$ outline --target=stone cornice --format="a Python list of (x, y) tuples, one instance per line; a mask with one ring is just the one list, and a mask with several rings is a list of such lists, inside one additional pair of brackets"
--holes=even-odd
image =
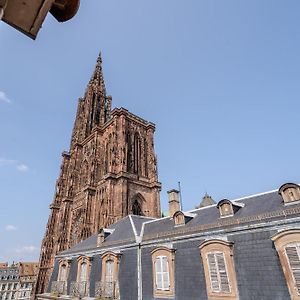
[(128, 111), (128, 110), (122, 107), (120, 108), (114, 108), (111, 114), (113, 116), (119, 116), (124, 115), (128, 118), (135, 122), (139, 123), (140, 125), (145, 126), (146, 126), (148, 130), (148, 128), (153, 128), (151, 129), (155, 130), (155, 124), (151, 122), (145, 120)]

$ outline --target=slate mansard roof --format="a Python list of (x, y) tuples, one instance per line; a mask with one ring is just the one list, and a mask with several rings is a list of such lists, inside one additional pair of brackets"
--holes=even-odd
[[(142, 242), (150, 242), (153, 240), (175, 237), (185, 236), (190, 234), (205, 233), (216, 230), (233, 229), (237, 227), (254, 225), (255, 227), (259, 224), (283, 219), (287, 220), (300, 213), (300, 203), (288, 206), (284, 205), (282, 198), (276, 190), (233, 200), (232, 202), (243, 206), (232, 216), (228, 218), (221, 218), (217, 205), (213, 205), (192, 210), (188, 212), (194, 216), (189, 222), (182, 226), (175, 226), (174, 220), (170, 217), (166, 217), (157, 219), (141, 216), (130, 215), (109, 226), (109, 229), (114, 229), (112, 233), (105, 239), (100, 248), (108, 248), (121, 245), (128, 245)], [(71, 248), (60, 253), (58, 256), (63, 256), (71, 254), (77, 254), (97, 249), (97, 234), (92, 236)]]

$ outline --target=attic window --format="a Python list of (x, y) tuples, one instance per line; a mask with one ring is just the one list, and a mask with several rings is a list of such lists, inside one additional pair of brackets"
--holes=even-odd
[(184, 225), (194, 218), (195, 216), (194, 214), (188, 213), (183, 213), (182, 211), (178, 211), (174, 213), (173, 217), (175, 225), (176, 226)]
[(179, 211), (180, 212), (177, 212), (175, 213), (173, 219), (174, 217), (174, 221), (176, 226), (180, 225), (184, 225), (185, 223), (185, 218), (183, 213)]
[(219, 208), (220, 216), (221, 218), (230, 217), (234, 215), (241, 207), (244, 207), (244, 204), (242, 203), (233, 202), (227, 199), (224, 199), (220, 201), (219, 202), (217, 205), (218, 210)]
[(296, 202), (300, 201), (300, 186), (296, 184), (292, 183), (286, 183), (280, 187), (278, 192), (281, 197), (283, 198), (284, 204), (292, 204)]
[(101, 245), (110, 234), (113, 233), (114, 229), (103, 228), (102, 227), (99, 231), (97, 239), (97, 247), (100, 247)]

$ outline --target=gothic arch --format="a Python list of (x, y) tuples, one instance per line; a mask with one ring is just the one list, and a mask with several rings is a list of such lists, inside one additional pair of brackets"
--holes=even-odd
[(133, 145), (133, 149), (134, 155), (133, 153), (134, 158), (133, 163), (133, 170), (135, 174), (139, 174), (140, 172), (140, 164), (141, 150), (141, 146), (140, 137), (137, 131), (134, 135)]
[(143, 203), (145, 200), (141, 194), (137, 194), (132, 198), (131, 205), (131, 213), (134, 215), (144, 215), (143, 210)]

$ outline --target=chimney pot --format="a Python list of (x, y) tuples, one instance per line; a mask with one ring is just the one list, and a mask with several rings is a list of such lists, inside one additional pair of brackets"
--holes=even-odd
[(173, 189), (169, 191), (168, 190), (168, 194), (169, 200), (168, 199), (169, 205), (169, 210), (170, 216), (173, 216), (175, 212), (180, 211), (180, 207), (179, 192), (178, 190)]

